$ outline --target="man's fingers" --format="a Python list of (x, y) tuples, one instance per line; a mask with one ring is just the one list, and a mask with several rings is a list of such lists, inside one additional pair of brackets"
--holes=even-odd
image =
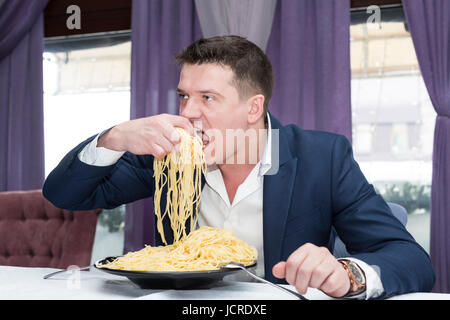
[(314, 281), (315, 272), (322, 262), (324, 258), (316, 253), (319, 252), (315, 250), (316, 254), (309, 254), (298, 267), (295, 279), (293, 285), (295, 286), (299, 293), (303, 294), (307, 292), (308, 287), (314, 287), (310, 284)]
[(305, 244), (292, 253), (288, 258), (286, 262), (286, 273), (285, 277), (287, 282), (290, 284), (295, 286), (295, 282), (297, 277), (297, 273), (299, 266), (301, 266), (303, 262), (307, 257), (309, 253), (312, 248), (311, 248), (310, 244)]
[(186, 130), (189, 134), (193, 136), (195, 133), (194, 127), (193, 126), (191, 122), (186, 118), (180, 116), (174, 115), (168, 115), (171, 123), (174, 127), (180, 127)]
[(156, 144), (155, 143), (152, 147), (153, 151), (151, 152), (155, 158), (160, 159), (165, 158), (163, 157), (167, 154), (166, 153), (163, 148)]
[(173, 143), (168, 139), (164, 136), (161, 135), (154, 143), (158, 145), (163, 148), (166, 154), (172, 151), (174, 147), (174, 143)]
[(163, 122), (162, 124), (161, 122), (162, 131), (163, 135), (174, 145), (179, 143), (181, 138), (180, 134), (179, 134), (175, 128), (171, 123)]
[(277, 278), (281, 279), (285, 278), (286, 264), (287, 263), (283, 261), (281, 262), (280, 262), (275, 265), (274, 266), (272, 270), (273, 275)]
[(327, 263), (322, 263), (316, 267), (312, 274), (309, 286), (313, 288), (321, 288), (322, 285), (326, 280), (333, 272), (335, 268), (333, 264)]
[[(323, 292), (330, 296), (335, 297), (341, 297), (345, 295), (348, 291), (350, 287), (350, 283), (347, 276), (347, 278), (342, 278), (337, 271), (334, 271), (325, 281), (320, 288)], [(342, 282), (345, 281), (346, 283)]]

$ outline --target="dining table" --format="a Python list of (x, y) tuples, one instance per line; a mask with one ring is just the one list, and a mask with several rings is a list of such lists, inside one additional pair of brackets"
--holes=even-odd
[[(221, 280), (205, 288), (177, 289), (143, 289), (125, 277), (107, 273), (95, 268), (91, 268), (86, 272), (76, 268), (71, 269), (44, 280), (45, 275), (60, 270), (52, 268), (0, 266), (0, 300), (127, 300), (131, 299), (142, 300), (293, 300), (298, 298), (269, 284), (251, 281), (238, 281), (225, 277)], [(450, 294), (423, 292), (416, 292), (390, 297), (389, 300), (450, 300)], [(321, 291), (313, 288), (308, 288), (305, 297), (310, 300), (336, 300)], [(284, 285), (284, 287), (295, 290), (294, 286)]]

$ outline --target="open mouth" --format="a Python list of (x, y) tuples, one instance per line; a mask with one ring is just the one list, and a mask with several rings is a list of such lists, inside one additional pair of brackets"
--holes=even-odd
[(209, 144), (210, 140), (209, 136), (205, 133), (205, 131), (199, 128), (194, 128), (197, 136), (201, 138), (203, 146), (204, 149), (208, 144)]
[(203, 144), (203, 148), (204, 148), (209, 144), (210, 140), (209, 136), (202, 130), (201, 133), (201, 137)]

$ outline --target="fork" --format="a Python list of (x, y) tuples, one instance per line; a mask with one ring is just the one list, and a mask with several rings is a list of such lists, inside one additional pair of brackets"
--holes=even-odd
[(271, 285), (288, 293), (292, 295), (301, 300), (308, 300), (307, 298), (300, 294), (292, 290), (286, 288), (277, 284), (271, 282), (254, 274), (248, 270), (247, 269), (243, 264), (235, 262), (231, 262), (222, 266), (221, 268), (230, 269), (240, 269), (244, 271), (249, 275), (255, 279), (261, 282)]
[(69, 269), (65, 269), (50, 273), (51, 274), (44, 275), (43, 279), (49, 279), (49, 278), (54, 276), (54, 275), (62, 273), (71, 271), (76, 270), (80, 271), (81, 270), (85, 270), (89, 269), (95, 265), (89, 265), (91, 266), (87, 266), (73, 269), (67, 268)]

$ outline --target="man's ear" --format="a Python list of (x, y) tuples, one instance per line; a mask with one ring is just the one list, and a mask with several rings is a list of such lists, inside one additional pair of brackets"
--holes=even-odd
[(259, 119), (263, 116), (264, 110), (264, 103), (265, 99), (264, 95), (260, 94), (259, 94), (249, 97), (247, 107), (248, 105), (248, 123), (250, 124), (254, 124), (259, 121)]

